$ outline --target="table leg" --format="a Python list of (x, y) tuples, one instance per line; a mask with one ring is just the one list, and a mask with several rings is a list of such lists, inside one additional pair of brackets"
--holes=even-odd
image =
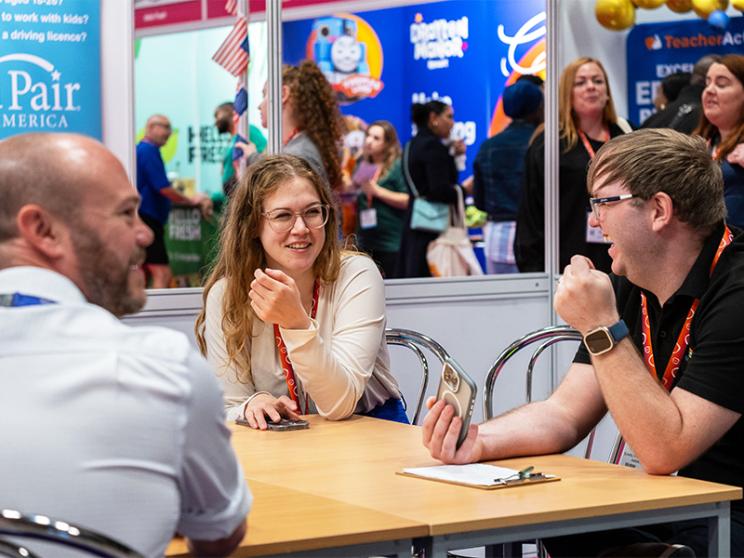
[(708, 519), (708, 536), (709, 556), (717, 556), (723, 558), (729, 558), (731, 554), (730, 543), (730, 506), (729, 502), (722, 502), (717, 504), (718, 510), (718, 514)]

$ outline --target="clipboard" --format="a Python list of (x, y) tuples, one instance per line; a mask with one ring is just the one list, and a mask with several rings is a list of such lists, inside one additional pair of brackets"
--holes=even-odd
[(520, 475), (520, 471), (486, 464), (476, 463), (464, 465), (445, 465), (428, 467), (406, 468), (395, 473), (399, 475), (488, 490), (493, 490), (518, 486), (522, 486), (559, 481), (560, 477), (556, 475), (543, 473), (532, 473), (527, 476)]

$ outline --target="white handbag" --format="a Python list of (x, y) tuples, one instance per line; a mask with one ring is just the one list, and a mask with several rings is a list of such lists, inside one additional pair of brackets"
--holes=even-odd
[(465, 214), (463, 196), (461, 188), (456, 186), (458, 201), (456, 208), (451, 208), (452, 216), (450, 226), (433, 241), (429, 243), (427, 250), (427, 261), (431, 275), (435, 277), (446, 277), (483, 275), (483, 271), (475, 255), (465, 224)]

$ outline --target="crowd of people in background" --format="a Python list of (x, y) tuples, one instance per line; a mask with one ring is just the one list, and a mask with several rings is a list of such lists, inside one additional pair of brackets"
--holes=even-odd
[[(504, 113), (512, 120), (504, 130), (481, 143), (473, 163), (473, 176), (459, 182), (461, 168), (455, 162), (465, 154), (465, 143), (452, 137), (455, 108), (437, 99), (410, 107), (415, 133), (406, 146), (401, 146), (394, 126), (384, 119), (368, 124), (353, 116), (342, 117), (332, 88), (314, 62), (304, 61), (297, 66), (284, 66), (282, 93), (282, 152), (304, 158), (332, 189), (340, 242), (370, 255), (385, 278), (429, 277), (426, 249), (439, 233), (411, 228), (412, 206), (416, 196), (455, 207), (458, 187), (472, 195), (471, 203), (483, 212), (484, 265), (487, 273), (539, 272), (545, 270), (544, 205), (545, 170), (542, 79), (526, 74), (505, 88), (502, 97)], [(559, 189), (557, 195), (560, 233), (558, 263), (561, 270), (575, 253), (590, 257), (599, 270), (609, 271), (608, 240), (589, 222), (591, 211), (586, 186), (587, 167), (597, 150), (609, 139), (629, 132), (636, 126), (617, 114), (611, 93), (610, 78), (599, 60), (586, 57), (572, 61), (562, 72), (559, 84)], [(744, 138), (743, 111), (744, 55), (725, 55), (707, 55), (697, 62), (691, 72), (672, 73), (661, 81), (654, 100), (656, 112), (639, 126), (643, 128), (663, 127), (705, 137), (713, 157), (719, 160), (724, 174), (729, 223), (744, 226)], [(143, 200), (141, 213), (157, 238), (147, 255), (153, 287), (166, 286), (171, 277), (167, 273), (167, 255), (160, 240), (171, 201), (199, 206), (211, 212), (204, 198), (185, 198), (170, 187), (157, 149), (168, 139), (168, 118), (157, 114), (148, 121), (145, 138), (138, 147), (138, 183)], [(233, 104), (225, 103), (215, 110), (215, 125), (220, 133), (230, 134), (230, 143), (224, 154), (222, 182), (225, 198), (230, 196), (238, 174), (261, 159), (266, 143), (258, 128), (251, 126), (249, 139), (236, 134)], [(261, 124), (267, 128), (267, 83), (260, 106)], [(345, 132), (349, 140), (341, 147)]]

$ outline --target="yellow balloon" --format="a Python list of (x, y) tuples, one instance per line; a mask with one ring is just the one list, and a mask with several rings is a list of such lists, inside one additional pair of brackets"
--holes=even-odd
[(692, 8), (698, 16), (705, 19), (715, 10), (726, 10), (728, 6), (728, 0), (692, 0)]
[(625, 29), (632, 26), (635, 21), (635, 7), (630, 0), (596, 0), (595, 9), (595, 15), (600, 24), (606, 28), (617, 31)]
[(669, 9), (677, 13), (684, 13), (689, 12), (692, 8), (692, 0), (667, 0), (666, 4)]
[(666, 0), (631, 0), (636, 7), (646, 9), (655, 9), (663, 5)]
[(736, 9), (742, 11), (744, 11), (744, 0), (732, 0), (731, 5)]

